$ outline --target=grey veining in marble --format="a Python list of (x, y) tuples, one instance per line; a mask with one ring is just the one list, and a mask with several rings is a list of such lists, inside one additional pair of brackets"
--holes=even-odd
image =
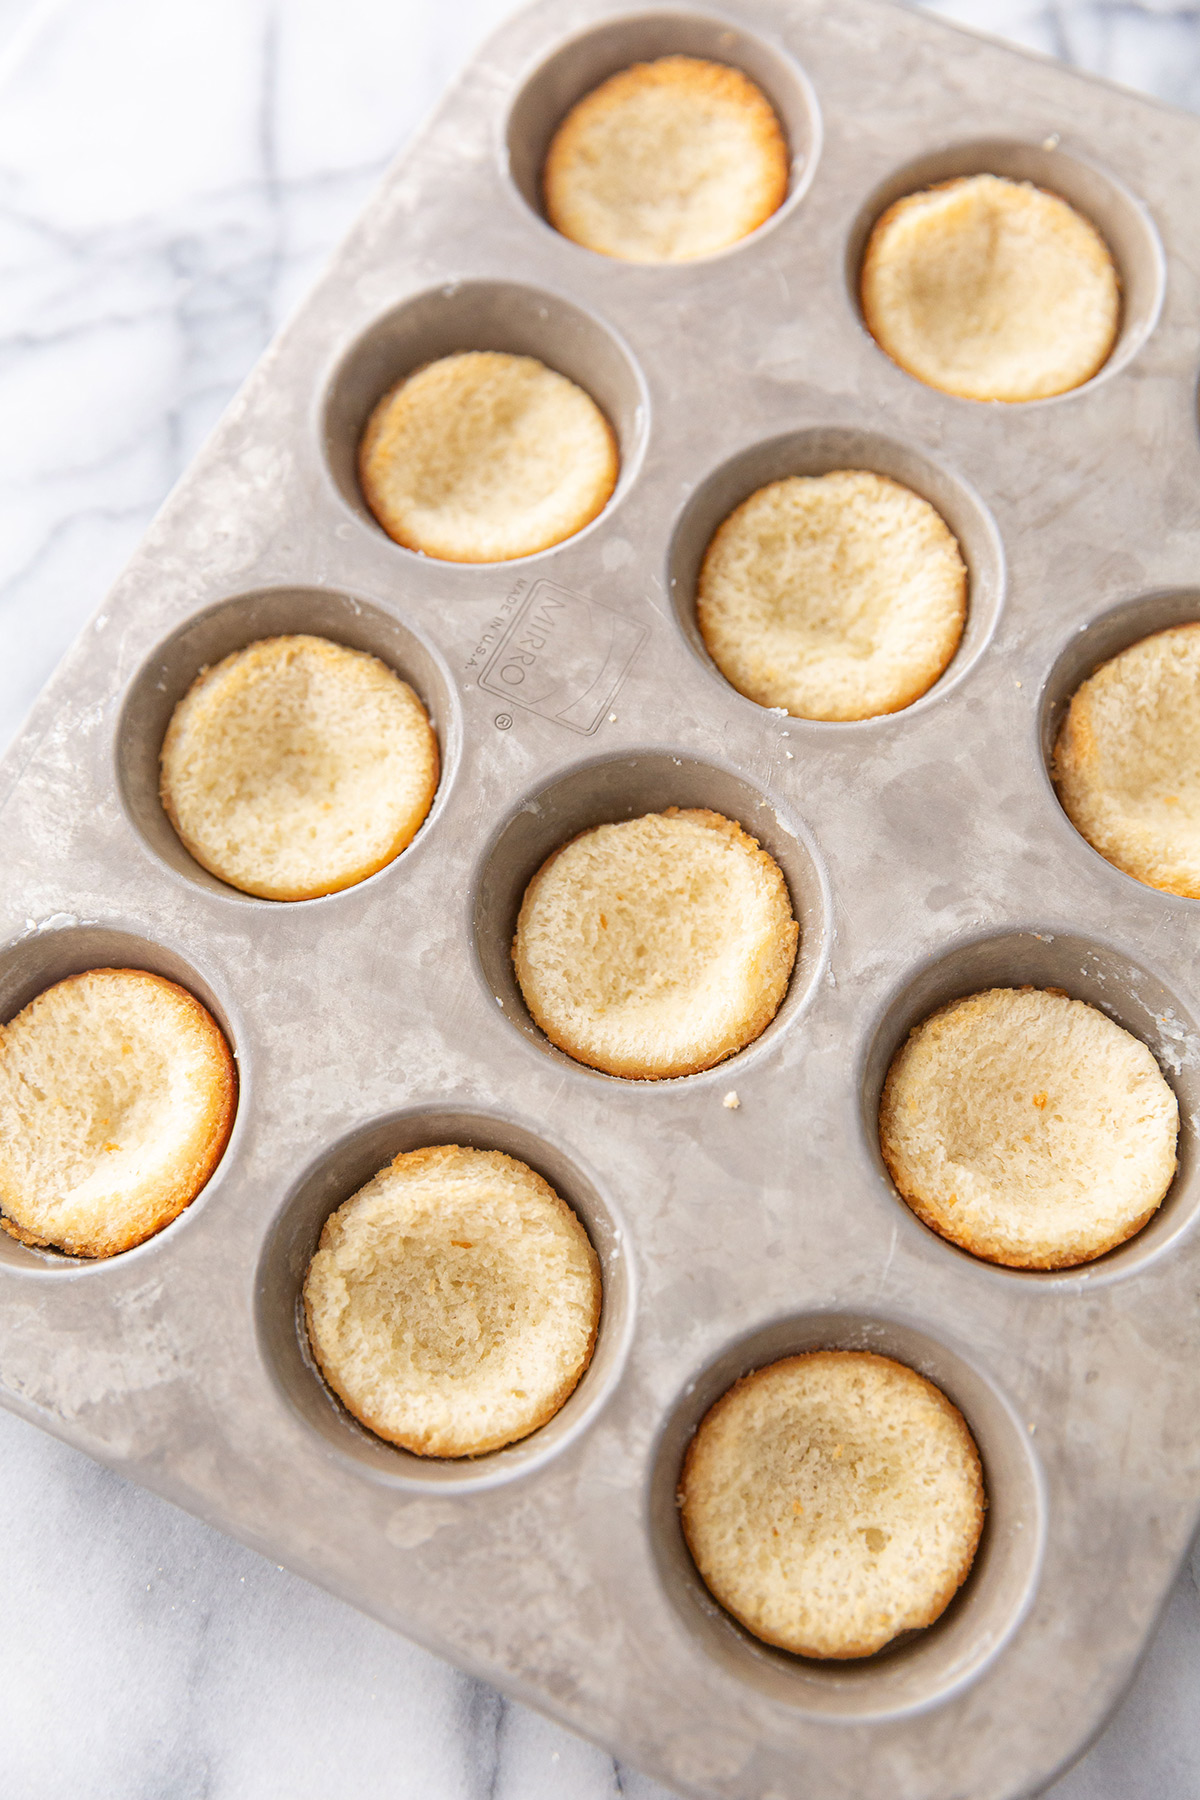
[[(184, 10), (142, 0), (81, 0), (28, 6), (2, 0), (0, 36), (0, 401), (7, 428), (0, 438), (0, 732), (4, 739), (135, 543), (159, 501), (408, 131), (480, 32), (509, 12), (508, 5), (222, 0)], [(663, 1791), (165, 1505), (1, 1414), (5, 1681), (0, 1692), (0, 1783), (6, 1796), (322, 1796), (597, 1800)], [(1134, 1692), (1096, 1749), (1052, 1790), (1059, 1800), (1098, 1800), (1142, 1794), (1177, 1800), (1200, 1789), (1200, 1600), (1186, 1571)], [(1003, 5), (977, 2), (939, 11), (1191, 107), (1200, 106), (1200, 22), (1194, 9), (1173, 5)]]

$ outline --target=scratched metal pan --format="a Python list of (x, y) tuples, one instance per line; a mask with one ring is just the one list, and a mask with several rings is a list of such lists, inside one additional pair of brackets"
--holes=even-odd
[[(218, 1173), (181, 1219), (139, 1249), (94, 1266), (0, 1242), (0, 1398), (15, 1410), (688, 1793), (745, 1799), (990, 1800), (1035, 1789), (1084, 1746), (1126, 1686), (1200, 1513), (1197, 907), (1125, 878), (1079, 839), (1055, 801), (1046, 760), (1062, 701), (1096, 661), (1164, 622), (1198, 617), (1200, 123), (873, 0), (725, 0), (719, 10), (544, 0), (485, 48), (393, 171), (316, 290), (257, 370), (49, 687), (5, 766), (0, 980), (4, 1018), (68, 970), (124, 962), (170, 973), (211, 1005), (235, 1045), (243, 1084), (236, 1126)], [(684, 1550), (672, 1496), (686, 1439), (709, 1402), (745, 1368), (811, 1345), (872, 1346), (925, 1370), (961, 1406), (981, 1446), (991, 1506), (971, 1579), (936, 1627), (862, 1664), (820, 1666), (757, 1645), (706, 1598)], [(540, 1169), (580, 1212), (604, 1261), (605, 1308), (595, 1363), (557, 1419), (520, 1445), (467, 1464), (420, 1461), (360, 1431), (320, 1384), (296, 1323), (297, 1287), (325, 1214), (401, 1147), (442, 1140), (503, 1147)], [(944, 999), (988, 984), (1050, 983), (1102, 1007), (1152, 1047), (1182, 1101), (1181, 1170), (1158, 1216), (1131, 1243), (1077, 1272), (1031, 1275), (980, 1264), (929, 1234), (895, 1196), (878, 1156), (874, 1119), (884, 1069), (908, 1026)], [(717, 1071), (658, 1085), (590, 1073), (548, 1046), (523, 1011), (507, 955), (521, 888), (544, 854), (581, 826), (672, 804), (711, 806), (742, 821), (782, 863), (804, 932), (790, 995), (763, 1037)], [(171, 707), (201, 666), (257, 636), (311, 630), (376, 652), (414, 682), (433, 712), (445, 764), (436, 806), (410, 850), (366, 883), (327, 899), (281, 906), (232, 892), (188, 859), (156, 800), (156, 754)], [(850, 465), (894, 475), (931, 498), (956, 530), (971, 571), (971, 619), (959, 654), (933, 690), (903, 713), (852, 725), (791, 721), (739, 698), (705, 659), (691, 610), (699, 553), (724, 512), (765, 479)], [(1125, 312), (1116, 351), (1096, 379), (1062, 398), (1014, 408), (958, 401), (911, 381), (870, 340), (855, 307), (855, 270), (869, 223), (892, 197), (925, 181), (982, 169), (1035, 180), (1071, 199), (1102, 228), (1120, 266)], [(509, 565), (451, 566), (402, 551), (370, 519), (353, 477), (355, 443), (370, 405), (406, 369), (463, 347), (531, 352), (578, 381), (605, 407), (621, 442), (622, 479), (605, 513), (563, 546)], [(597, 257), (557, 236), (538, 213), (538, 170), (550, 132), (573, 99), (618, 66), (675, 50), (742, 65), (775, 101), (795, 153), (793, 192), (773, 220), (729, 252), (686, 267), (635, 267)]]

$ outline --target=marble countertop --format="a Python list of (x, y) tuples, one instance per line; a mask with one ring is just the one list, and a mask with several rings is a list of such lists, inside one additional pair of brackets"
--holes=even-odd
[[(127, 557), (165, 495), (283, 317), (302, 294), (386, 164), (484, 33), (515, 8), (496, 0), (210, 0), (187, 9), (152, 0), (0, 0), (0, 695), (0, 748)], [(6, 1800), (365, 1800), (376, 1795), (403, 1800), (666, 1800), (665, 1790), (13, 1417), (0, 1412), (0, 1615), (4, 1623), (4, 1679), (0, 1687), (0, 1789)], [(1195, 1558), (1178, 1579), (1156, 1640), (1124, 1705), (1090, 1753), (1050, 1790), (1055, 1800), (1184, 1800), (1200, 1792), (1200, 1599)], [(1181, 0), (945, 0), (931, 10), (1200, 111), (1200, 11)]]

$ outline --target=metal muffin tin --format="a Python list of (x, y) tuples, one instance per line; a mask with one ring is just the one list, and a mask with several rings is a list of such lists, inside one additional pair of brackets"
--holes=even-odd
[[(1046, 765), (1063, 699), (1096, 662), (1155, 627), (1198, 616), (1200, 122), (873, 0), (737, 0), (636, 12), (598, 0), (544, 0), (491, 41), (390, 176), (324, 279), (255, 373), (50, 686), (4, 768), (2, 1017), (68, 971), (115, 962), (163, 971), (197, 992), (226, 1027), (242, 1072), (238, 1119), (219, 1172), (180, 1219), (138, 1250), (93, 1266), (0, 1240), (0, 1398), (17, 1411), (681, 1789), (699, 1795), (920, 1800), (1024, 1794), (1081, 1750), (1127, 1683), (1200, 1512), (1200, 1280), (1196, 903), (1150, 891), (1098, 858), (1059, 810)], [(862, 1664), (821, 1665), (775, 1653), (744, 1634), (705, 1595), (683, 1546), (673, 1495), (686, 1439), (711, 1400), (748, 1367), (816, 1345), (879, 1348), (928, 1373), (962, 1408), (981, 1446), (991, 1507), (975, 1571), (937, 1626)], [(605, 1308), (595, 1363), (557, 1419), (522, 1444), (472, 1463), (423, 1462), (371, 1438), (334, 1403), (305, 1354), (297, 1290), (324, 1216), (400, 1148), (446, 1140), (505, 1148), (541, 1170), (584, 1218), (604, 1262)], [(1180, 1172), (1158, 1216), (1129, 1244), (1077, 1272), (1023, 1274), (979, 1263), (927, 1232), (895, 1195), (879, 1158), (874, 1117), (886, 1063), (909, 1025), (950, 995), (1024, 982), (1056, 985), (1103, 1008), (1150, 1044), (1182, 1101)], [(714, 1072), (655, 1085), (604, 1078), (552, 1050), (524, 1013), (508, 959), (518, 897), (541, 858), (579, 827), (673, 804), (711, 806), (742, 821), (781, 862), (803, 927), (799, 964), (780, 1015), (753, 1046)], [(436, 804), (411, 849), (365, 884), (324, 900), (282, 906), (236, 894), (190, 861), (157, 803), (157, 750), (172, 706), (201, 666), (258, 636), (312, 630), (376, 652), (413, 682), (433, 712), (445, 764)], [(795, 721), (744, 701), (707, 662), (691, 616), (694, 576), (706, 538), (729, 508), (765, 479), (847, 465), (895, 475), (932, 499), (958, 535), (971, 571), (971, 619), (959, 654), (929, 694), (900, 714), (851, 725)], [(1075, 202), (1100, 225), (1121, 267), (1125, 316), (1114, 356), (1094, 381), (1056, 400), (1008, 408), (951, 399), (908, 378), (873, 344), (856, 311), (856, 266), (870, 222), (891, 198), (924, 182), (982, 169), (1034, 179)], [(554, 550), (507, 565), (453, 566), (402, 551), (369, 518), (353, 476), (356, 440), (372, 402), (410, 367), (460, 347), (529, 351), (579, 381), (609, 412), (622, 446), (619, 490), (599, 520)], [(550, 132), (571, 101), (616, 67), (675, 50), (741, 64), (772, 96), (796, 152), (794, 192), (774, 219), (728, 253), (682, 267), (625, 266), (571, 245), (538, 216), (537, 173)]]

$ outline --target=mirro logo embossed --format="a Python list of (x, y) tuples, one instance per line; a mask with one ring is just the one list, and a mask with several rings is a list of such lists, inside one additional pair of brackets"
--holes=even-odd
[(647, 635), (645, 628), (596, 601), (589, 600), (545, 580), (539, 580), (518, 609), (479, 679), (479, 685), (492, 695), (556, 721), (586, 736), (595, 731), (614, 699)]

